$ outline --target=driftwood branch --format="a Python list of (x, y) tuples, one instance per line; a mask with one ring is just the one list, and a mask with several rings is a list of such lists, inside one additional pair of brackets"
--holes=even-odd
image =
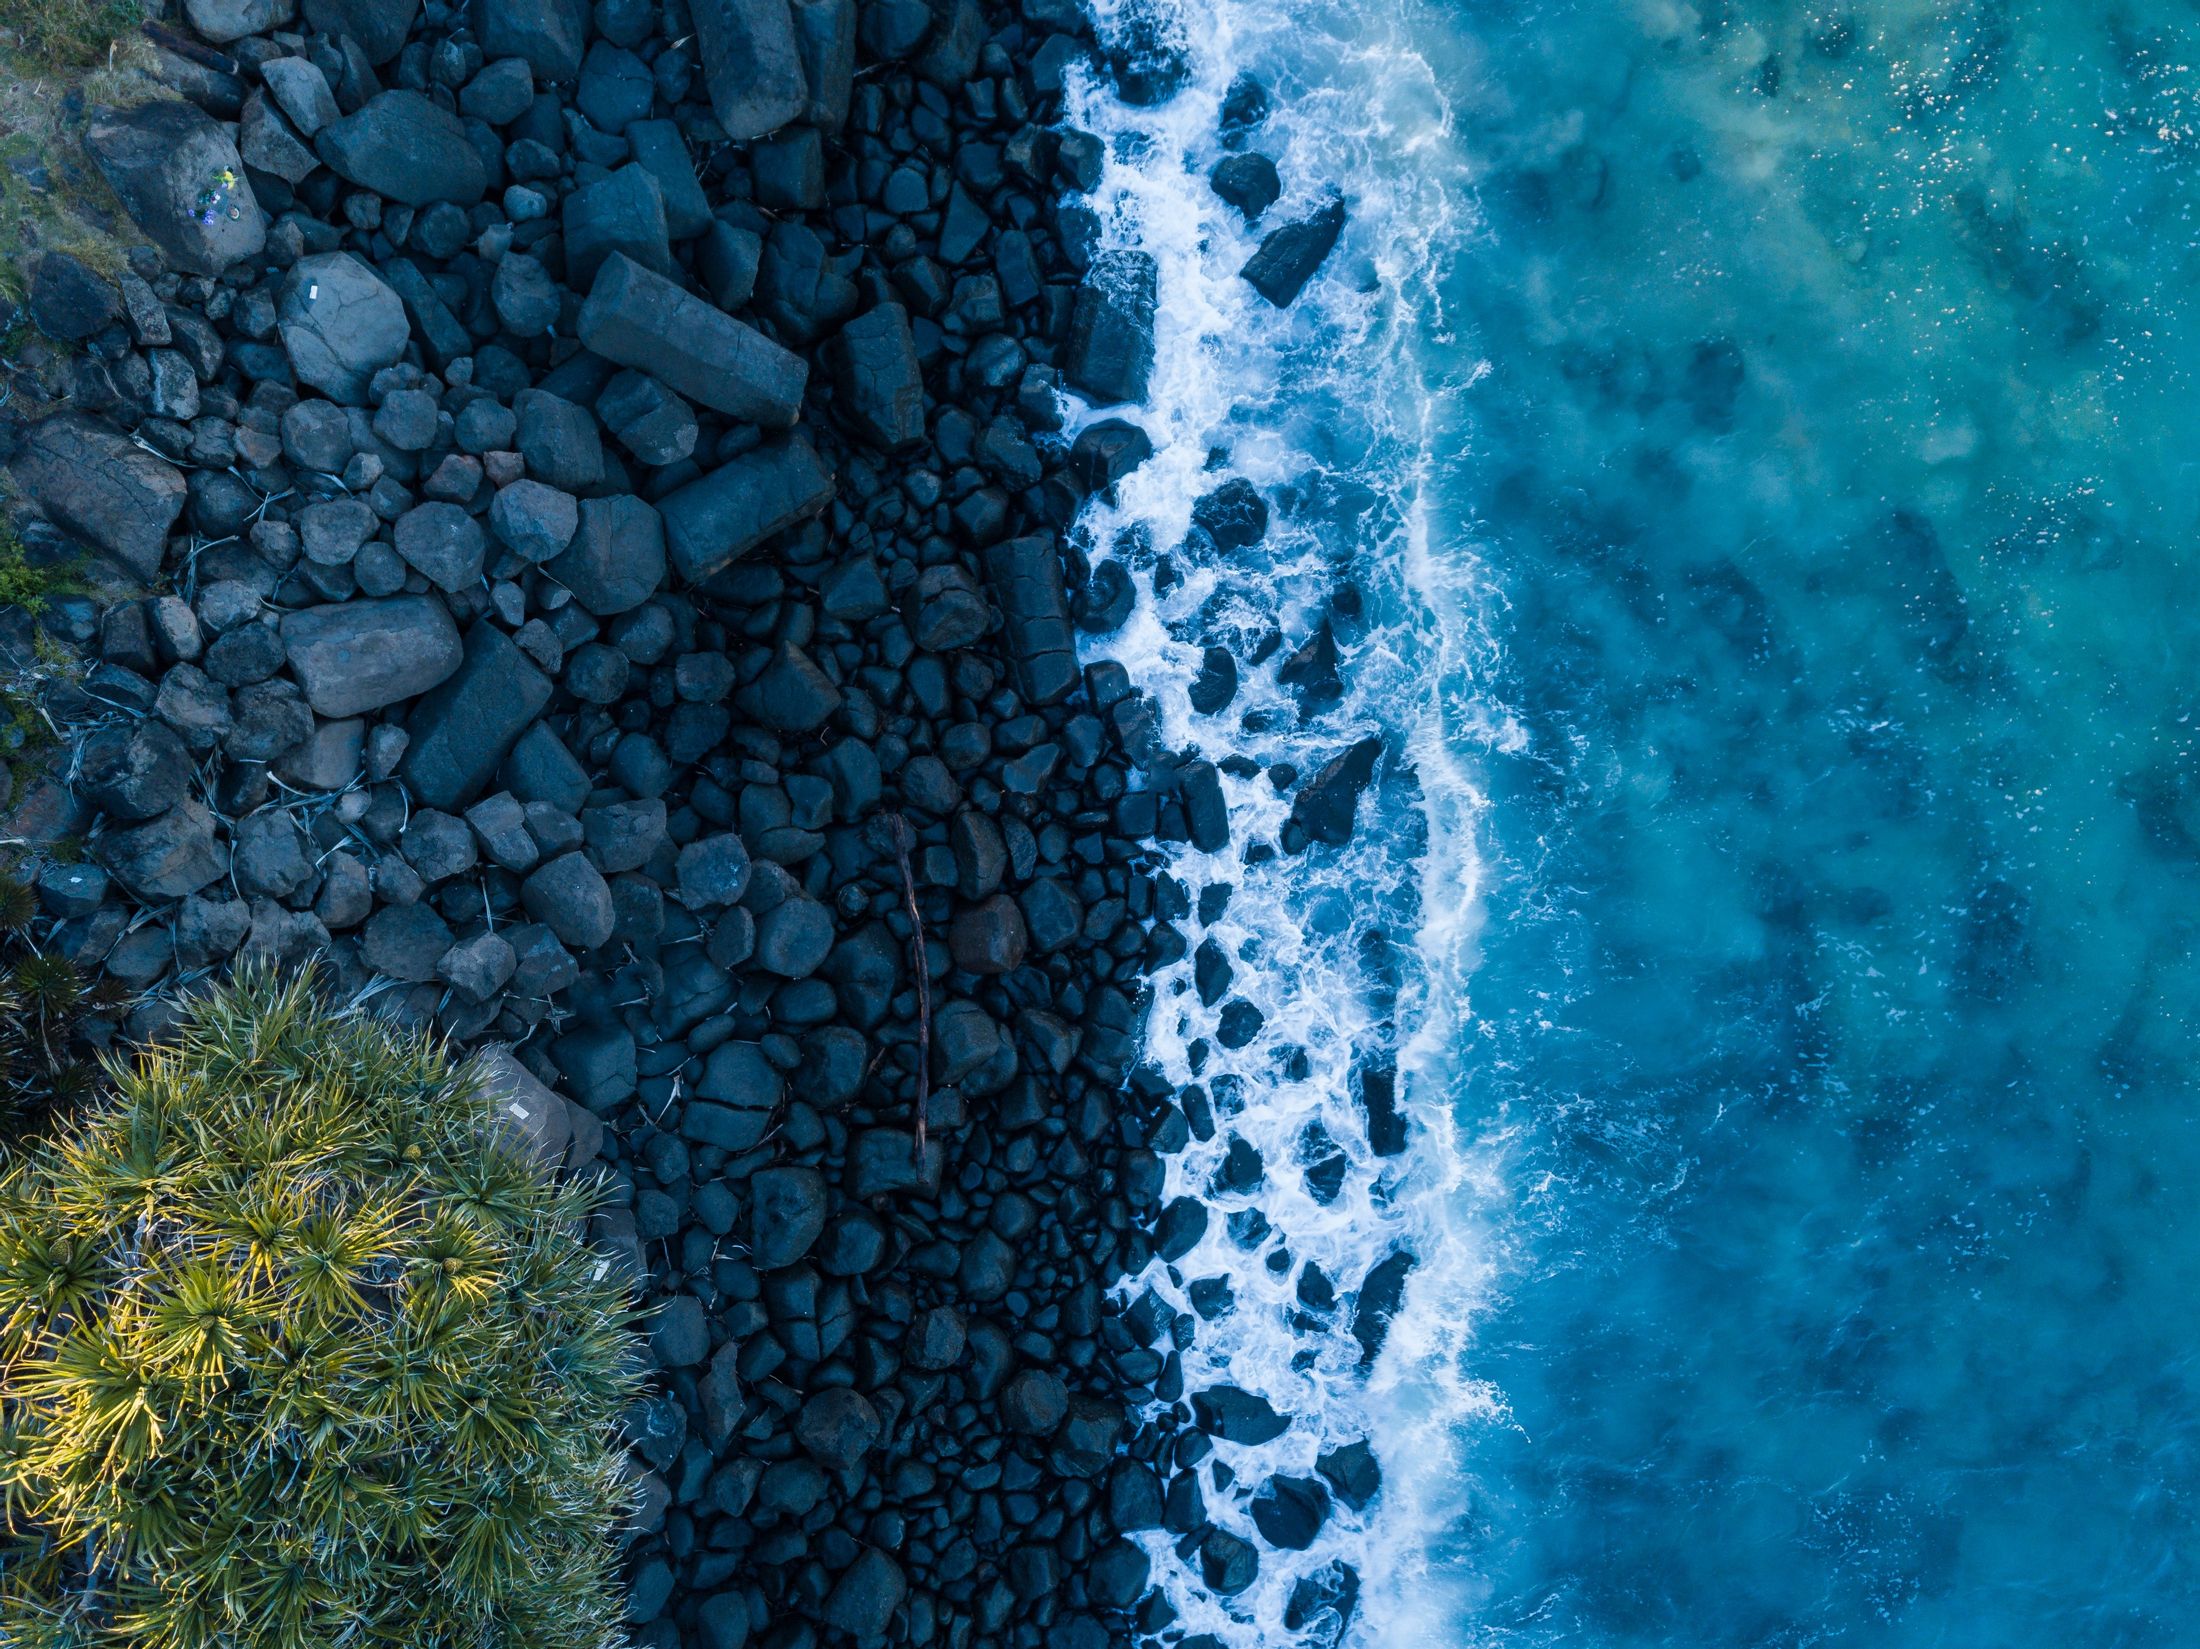
[(141, 25), (142, 34), (159, 47), (217, 73), (235, 77), (240, 74), (240, 64), (233, 58), (156, 22), (148, 21)]
[(911, 950), (918, 1000), (918, 1042), (917, 1093), (913, 1156), (921, 1174), (927, 1138), (927, 1113), (929, 1093), (929, 1052), (931, 1015), (925, 933), (917, 901), (909, 855), (910, 831), (905, 817), (898, 812), (890, 816), (891, 833), (903, 890), (904, 906), (911, 922)]

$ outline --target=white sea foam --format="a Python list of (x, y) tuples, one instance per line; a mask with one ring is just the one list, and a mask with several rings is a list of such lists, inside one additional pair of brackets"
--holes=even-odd
[[(1130, 623), (1089, 650), (1122, 661), (1162, 710), (1168, 743), (1310, 771), (1367, 732), (1384, 735), (1387, 754), (1351, 845), (1246, 865), (1247, 845), (1277, 842), (1290, 805), (1266, 776), (1224, 778), (1233, 842), (1219, 855), (1182, 850), (1173, 869), (1191, 890), (1226, 882), (1238, 890), (1212, 927), (1184, 924), (1193, 944), (1214, 937), (1266, 1024), (1247, 1048), (1222, 1051), (1186, 961), (1158, 975), (1147, 1054), (1175, 1083), (1201, 1082), (1218, 1100), (1218, 1132), (1170, 1161), (1167, 1196), (1202, 1196), (1212, 1209), (1206, 1237), (1172, 1268), (1159, 1262), (1125, 1286), (1190, 1310), (1189, 1283), (1227, 1276), (1236, 1302), (1183, 1352), (1186, 1391), (1228, 1382), (1265, 1395), (1295, 1423), (1270, 1445), (1217, 1447), (1236, 1482), (1206, 1489), (1208, 1516), (1260, 1550), (1259, 1580), (1238, 1598), (1217, 1600), (1168, 1534), (1142, 1536), (1185, 1633), (1210, 1632), (1232, 1647), (1335, 1640), (1334, 1623), (1283, 1624), (1295, 1584), (1338, 1560), (1352, 1565), (1363, 1591), (1347, 1642), (1399, 1644), (1460, 1621), (1471, 1582), (1444, 1559), (1446, 1527), (1467, 1514), (1461, 1435), (1497, 1404), (1472, 1378), (1467, 1336), (1487, 1289), (1490, 1260), (1474, 1211), (1495, 1196), (1481, 1142), (1459, 1138), (1445, 1101), (1461, 1046), (1476, 925), (1480, 796), (1456, 752), (1490, 736), (1471, 684), (1484, 675), (1475, 564), (1430, 506), (1465, 386), (1439, 298), (1445, 263), (1466, 232), (1468, 195), (1436, 76), (1412, 45), (1421, 22), (1397, 4), (1204, 0), (1170, 19), (1189, 56), (1190, 81), (1160, 107), (1128, 108), (1097, 78), (1072, 85), (1069, 120), (1106, 138), (1110, 156), (1095, 200), (1106, 246), (1147, 250), (1160, 265), (1157, 363), (1145, 408), (1075, 410), (1080, 421), (1123, 410), (1151, 434), (1156, 453), (1081, 520), (1094, 560), (1122, 555), (1140, 591)], [(1376, 1444), (1386, 1488), (1363, 1515), (1338, 1504), (1310, 1551), (1277, 1552), (1257, 1537), (1248, 1503), (1272, 1473), (1313, 1476), (1319, 1452), (1363, 1436)], [(1277, 312), (1237, 276), (1264, 231), (1314, 208), (1333, 185), (1351, 205), (1344, 240), (1296, 306)], [(1265, 83), (1273, 108), (1249, 143), (1278, 162), (1285, 195), (1253, 229), (1209, 189), (1223, 98), (1241, 71)], [(1322, 619), (1341, 581), (1357, 588), (1362, 613), (1338, 622), (1345, 699), (1304, 724), (1276, 668)], [(1273, 511), (1265, 543), (1228, 556), (1182, 548), (1195, 499), (1234, 473), (1257, 484)], [(1403, 1245), (1420, 1257), (1381, 1358), (1367, 1371), (1352, 1331), (1354, 1294), (1372, 1266)], [(1374, 1156), (1356, 1097), (1355, 1069), (1395, 1063), (1414, 1136), (1404, 1156)], [(1222, 716), (1193, 716), (1185, 694), (1210, 639), (1234, 645), (1244, 680)], [(1215, 1175), (1233, 1136), (1258, 1148), (1266, 1179), (1253, 1193), (1215, 1192)], [(1342, 1190), (1325, 1202), (1308, 1176), (1310, 1128), (1348, 1158)], [(1336, 1311), (1307, 1313), (1296, 1289), (1309, 1263), (1336, 1285)], [(1098, 0), (1102, 34), (1119, 36), (1153, 0)], [(1251, 1247), (1234, 1240), (1227, 1215), (1256, 1207), (1274, 1229)], [(1284, 645), (1260, 667), (1243, 667), (1251, 641), (1273, 627)], [(1156, 594), (1163, 557), (1175, 581)]]

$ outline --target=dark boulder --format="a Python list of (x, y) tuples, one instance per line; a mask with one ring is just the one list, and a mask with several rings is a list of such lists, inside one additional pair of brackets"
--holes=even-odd
[(1363, 1438), (1323, 1452), (1317, 1457), (1316, 1469), (1345, 1504), (1355, 1511), (1363, 1511), (1373, 1500), (1381, 1485), (1380, 1467), (1368, 1442)]
[[(536, 80), (568, 83), (576, 79), (582, 65), (590, 18), (588, 0), (473, 0), (469, 15), (475, 39), (487, 59), (521, 58), (528, 64)], [(367, 0), (351, 0), (351, 4), (365, 4)]]
[(606, 360), (650, 373), (677, 392), (734, 417), (772, 428), (785, 428), (797, 420), (808, 370), (802, 359), (631, 258), (615, 252), (606, 257), (577, 320), (582, 343)]
[(824, 1602), (823, 1617), (828, 1626), (861, 1642), (882, 1638), (907, 1592), (907, 1583), (899, 1563), (875, 1547), (865, 1547), (834, 1583)]
[(410, 739), (400, 769), (419, 803), (447, 811), (461, 810), (487, 787), (507, 752), (549, 701), (551, 680), (500, 630), (485, 620), (476, 622), (466, 634), (460, 668), (416, 705), (407, 722)]
[(1281, 185), (1275, 165), (1267, 156), (1256, 152), (1244, 152), (1228, 156), (1214, 167), (1209, 174), (1210, 185), (1217, 196), (1240, 211), (1248, 222), (1258, 219), (1281, 195)]
[(1305, 840), (1338, 847), (1350, 841), (1355, 827), (1357, 800), (1372, 780), (1383, 747), (1380, 737), (1371, 736), (1358, 741), (1326, 763), (1301, 788), (1293, 802), (1290, 818)]
[(672, 566), (688, 582), (701, 582), (752, 551), (769, 537), (818, 513), (833, 497), (833, 474), (806, 440), (797, 438), (761, 445), (659, 500)]
[(1279, 308), (1287, 307), (1296, 299), (1334, 247), (1348, 216), (1343, 199), (1334, 196), (1308, 218), (1272, 230), (1241, 270), (1242, 276), (1269, 302)]
[(1154, 450), (1151, 438), (1143, 428), (1123, 418), (1108, 418), (1092, 424), (1080, 431), (1069, 452), (1072, 472), (1086, 489), (1099, 492), (1115, 484), (1147, 460)]
[(715, 114), (728, 137), (742, 142), (773, 132), (802, 113), (810, 97), (789, 0), (695, 0), (690, 8), (703, 76)]
[(923, 384), (906, 312), (899, 304), (882, 304), (847, 323), (826, 350), (835, 375), (837, 410), (861, 438), (881, 450), (895, 451), (921, 440), (925, 433)]
[(129, 578), (149, 585), (160, 573), (168, 534), (187, 499), (186, 479), (177, 469), (105, 424), (66, 411), (37, 421), (27, 429), (8, 466), (15, 480), (50, 520), (93, 550)]
[(1314, 1541), (1329, 1513), (1329, 1492), (1318, 1479), (1283, 1475), (1271, 1477), (1253, 1498), (1248, 1509), (1255, 1526), (1270, 1545), (1283, 1550), (1306, 1550)]
[(874, 1407), (860, 1393), (844, 1388), (831, 1388), (810, 1397), (801, 1407), (794, 1425), (796, 1441), (829, 1472), (842, 1472), (861, 1461), (879, 1439), (882, 1424)]
[(547, 564), (550, 574), (572, 591), (575, 601), (597, 617), (610, 617), (639, 607), (654, 594), (664, 578), (666, 559), (663, 524), (657, 510), (638, 497), (620, 496), (584, 499), (578, 509), (578, 529), (568, 549)]
[(419, 92), (392, 89), (378, 94), (357, 111), (324, 128), (314, 139), (321, 160), (346, 181), (409, 205), (422, 206), (446, 200), (465, 207), (481, 200), (489, 184), (487, 168), (457, 117)]
[(1144, 401), (1155, 355), (1154, 320), (1157, 301), (1158, 268), (1149, 253), (1113, 250), (1096, 258), (1081, 284), (1074, 304), (1064, 371), (1068, 383), (1102, 405)]
[(761, 1270), (771, 1270), (793, 1264), (809, 1251), (824, 1229), (827, 1203), (824, 1182), (815, 1169), (796, 1167), (775, 1167), (757, 1171), (751, 1178), (752, 1218), (751, 1263)]
[(1399, 1249), (1376, 1264), (1362, 1283), (1352, 1314), (1352, 1331), (1362, 1348), (1362, 1366), (1372, 1365), (1386, 1338), (1389, 1324), (1400, 1306), (1406, 1282), (1418, 1259), (1410, 1250)]
[(989, 546), (983, 554), (987, 576), (1005, 619), (1007, 647), (1023, 697), (1034, 706), (1052, 704), (1067, 696), (1079, 684), (1075, 639), (1058, 551), (1050, 536), (1029, 535)]
[(1234, 477), (1195, 500), (1191, 516), (1192, 525), (1204, 531), (1219, 550), (1232, 551), (1257, 545), (1265, 536), (1269, 522), (1268, 506), (1250, 482), (1241, 477)]
[(1193, 1394), (1191, 1399), (1196, 1423), (1206, 1434), (1230, 1443), (1252, 1445), (1272, 1441), (1290, 1428), (1289, 1416), (1280, 1415), (1264, 1398), (1232, 1385), (1219, 1385)]
[(80, 342), (120, 319), (123, 312), (120, 296), (112, 283), (66, 252), (49, 251), (38, 259), (30, 282), (29, 307), (32, 320), (48, 336), (66, 342)]

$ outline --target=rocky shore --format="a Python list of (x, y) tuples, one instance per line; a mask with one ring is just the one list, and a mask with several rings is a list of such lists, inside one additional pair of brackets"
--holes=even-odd
[[(157, 1036), (175, 993), (242, 961), (320, 967), (332, 993), (480, 1050), (545, 1154), (614, 1183), (595, 1239), (638, 1277), (662, 1384), (630, 1421), (641, 1506), (629, 1560), (635, 1639), (649, 1645), (873, 1643), (1095, 1647), (1169, 1629), (1138, 1534), (1166, 1529), (1225, 1595), (1251, 1582), (1259, 1552), (1206, 1520), (1201, 1495), (1230, 1490), (1213, 1442), (1259, 1441), (1285, 1420), (1233, 1387), (1186, 1393), (1176, 1354), (1193, 1320), (1111, 1286), (1197, 1240), (1207, 1207), (1163, 1196), (1163, 1156), (1216, 1127), (1208, 1101), (1138, 1064), (1151, 972), (1185, 957), (1187, 917), (1231, 892), (1169, 875), (1169, 844), (1230, 845), (1218, 770), (1167, 748), (1155, 707), (1118, 664), (1079, 665), (1076, 635), (1122, 624), (1132, 591), (1112, 561), (1093, 571), (1073, 530), (1080, 504), (1151, 451), (1134, 422), (1106, 418), (1067, 438), (1064, 393), (1101, 407), (1139, 400), (1152, 362), (1155, 268), (1138, 252), (1098, 251), (1099, 140), (1059, 124), (1064, 73), (1092, 61), (1132, 99), (1168, 94), (1166, 46), (1101, 53), (1072, 0), (482, 0), (188, 0), (153, 36), (171, 98), (93, 113), (84, 141), (145, 241), (114, 280), (58, 252), (35, 259), (1, 446), (33, 562), (83, 555), (100, 590), (0, 615), (0, 637), (65, 746), (7, 800), (57, 951), (121, 989), (116, 1037)], [(1262, 1532), (1303, 1545), (1335, 1495), (1362, 1506), (1377, 1488), (1365, 1446), (1259, 1490)], [(1379, 750), (1357, 746), (1298, 786), (1285, 849), (1345, 839)], [(1288, 305), (1336, 241), (1342, 205), (1272, 232), (1245, 278)], [(1223, 552), (1259, 539), (1267, 505), (1240, 481), (1204, 499), (1194, 523)], [(1214, 186), (1251, 217), (1275, 199), (1275, 170), (1249, 151)], [(1217, 647), (1193, 694), (1204, 714), (1229, 704), (1239, 662)], [(1320, 689), (1319, 637), (1284, 665)], [(1257, 132), (1262, 97), (1250, 86), (1230, 117)]]

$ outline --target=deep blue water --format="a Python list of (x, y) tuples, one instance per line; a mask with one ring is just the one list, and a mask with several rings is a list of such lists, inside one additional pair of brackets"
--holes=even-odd
[(1435, 25), (1485, 231), (1450, 271), (1465, 347), (1487, 362), (1444, 479), (1448, 542), (1472, 546), (1495, 587), (1493, 693), (1522, 739), (1509, 753), (1485, 745), (1487, 906), (1457, 1113), (1502, 1163), (1501, 1270), (1467, 1358), (1504, 1407), (1470, 1444), (1469, 1508), (1443, 1552), (1475, 1590), (1462, 1639), (1528, 1645), (2164, 1645), (2200, 1642), (2192, 1518), (2200, 1489), (2195, 920), (2199, 913), (2200, 506), (2193, 448), (2197, 18), (2188, 4), (1705, 2), (1466, 6)]

